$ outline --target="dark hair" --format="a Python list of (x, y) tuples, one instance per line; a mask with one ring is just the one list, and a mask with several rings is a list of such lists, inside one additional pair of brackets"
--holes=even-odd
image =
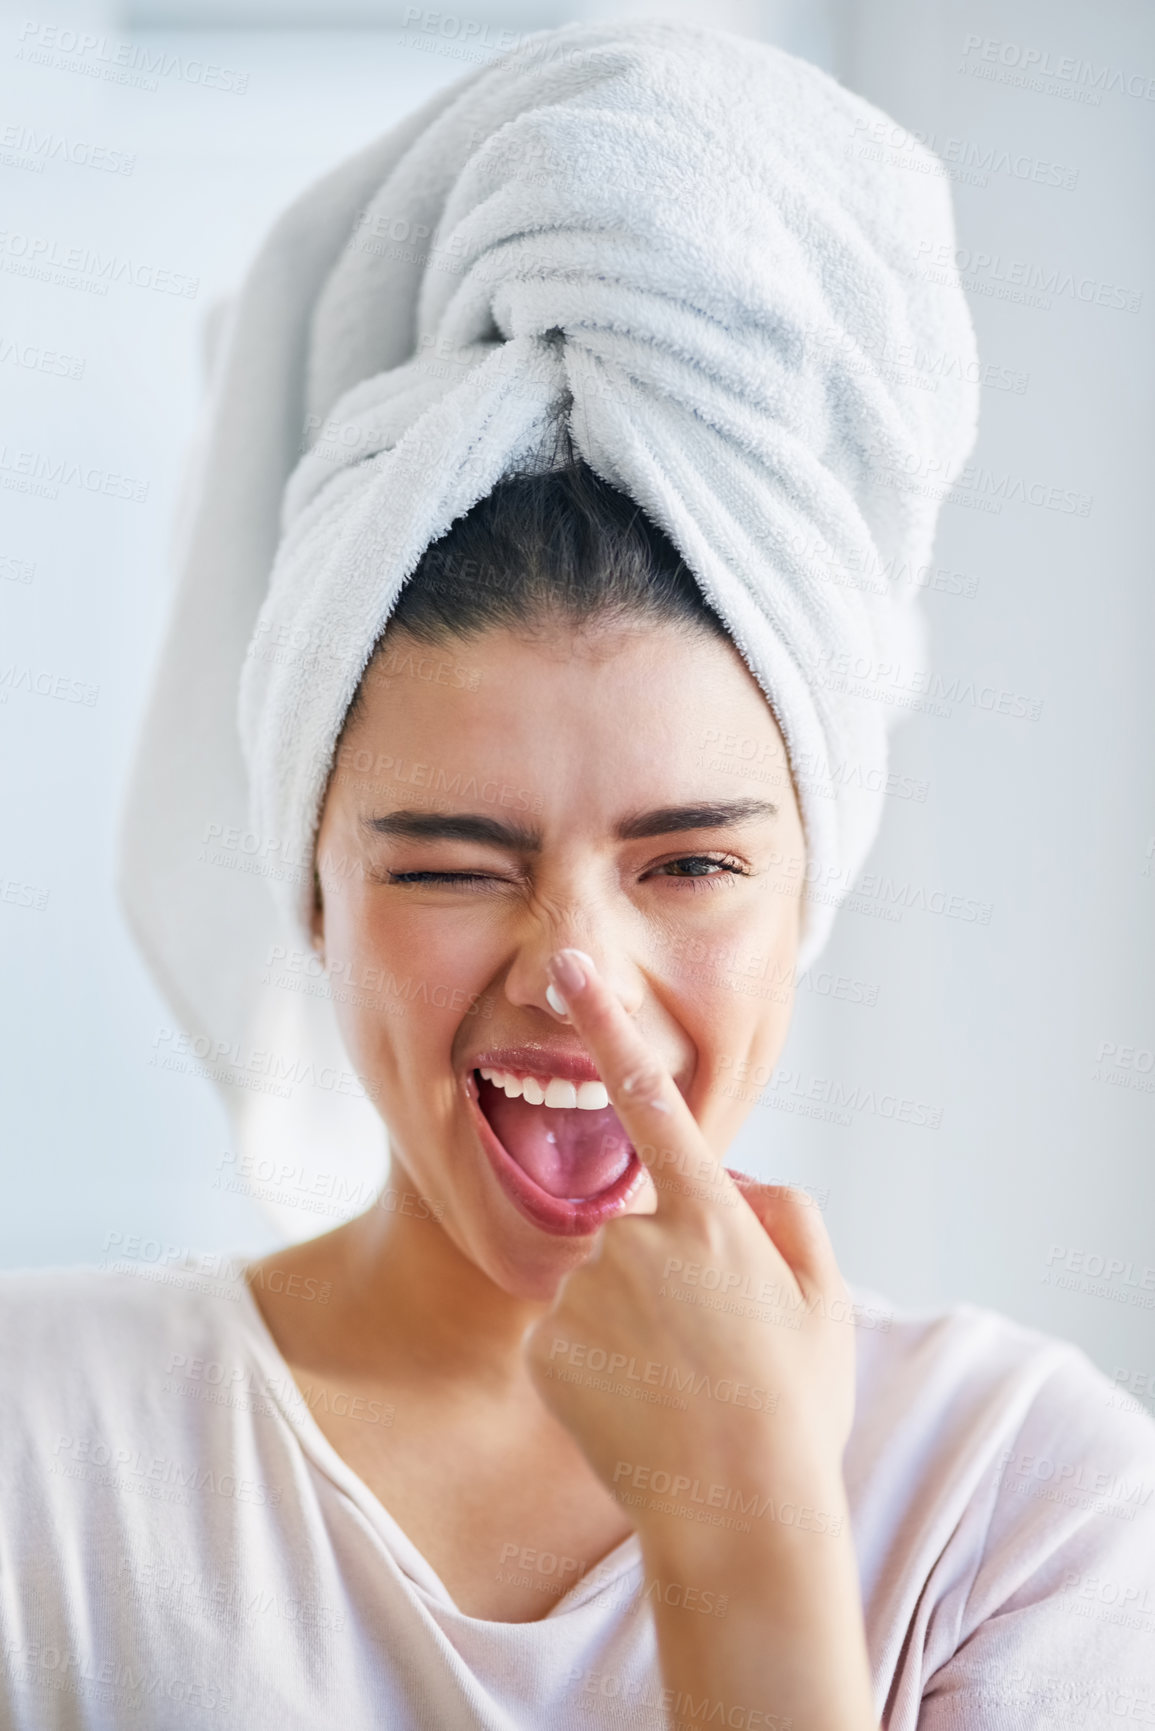
[[(426, 549), (403, 589), (373, 654), (396, 628), (427, 646), (468, 639), (491, 629), (523, 631), (555, 626), (610, 625), (641, 619), (729, 637), (728, 629), (706, 599), (672, 541), (629, 497), (605, 481), (574, 453), (566, 439), (563, 462), (547, 471), (509, 474)], [(360, 704), (361, 686), (345, 719), (348, 726)]]

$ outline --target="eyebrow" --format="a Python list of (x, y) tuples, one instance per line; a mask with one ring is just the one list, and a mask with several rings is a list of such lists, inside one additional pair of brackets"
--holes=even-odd
[[(441, 813), (404, 809), (361, 819), (363, 827), (376, 834), (410, 840), (452, 840), (469, 841), (524, 853), (540, 853), (543, 843), (540, 831), (475, 813)], [(778, 815), (778, 806), (757, 798), (663, 807), (627, 816), (614, 829), (618, 840), (640, 839), (685, 831), (730, 827)]]

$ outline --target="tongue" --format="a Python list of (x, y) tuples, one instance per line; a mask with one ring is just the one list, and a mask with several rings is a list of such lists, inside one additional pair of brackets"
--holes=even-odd
[(586, 1199), (600, 1192), (618, 1179), (628, 1166), (632, 1146), (613, 1107), (595, 1111), (534, 1106), (522, 1099), (513, 1099), (485, 1079), (479, 1079), (479, 1100), (490, 1125), (510, 1156), (546, 1193), (559, 1198)]

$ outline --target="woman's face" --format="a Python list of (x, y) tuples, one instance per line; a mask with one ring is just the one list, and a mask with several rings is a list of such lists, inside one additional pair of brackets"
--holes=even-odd
[(560, 1278), (589, 1255), (601, 1219), (654, 1208), (653, 1178), (626, 1141), (574, 1030), (548, 1006), (546, 960), (556, 948), (577, 947), (591, 956), (679, 1085), (712, 1148), (723, 1153), (749, 1109), (750, 1091), (735, 1079), (776, 1061), (790, 1017), (804, 839), (783, 741), (765, 699), (730, 642), (694, 630), (633, 622), (590, 631), (494, 632), (431, 649), (393, 631), (367, 673), (359, 712), (346, 728), (325, 802), (318, 845), (319, 903), (315, 925), (347, 1050), (389, 1128), (396, 1188), (411, 1188), (461, 1251), (510, 1295), (549, 1301)]

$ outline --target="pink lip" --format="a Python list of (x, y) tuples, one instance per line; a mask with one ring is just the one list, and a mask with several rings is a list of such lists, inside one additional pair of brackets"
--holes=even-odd
[(507, 1197), (535, 1227), (557, 1236), (581, 1236), (593, 1233), (606, 1219), (621, 1212), (638, 1187), (645, 1170), (634, 1151), (622, 1176), (601, 1192), (587, 1199), (573, 1200), (552, 1196), (538, 1185), (509, 1155), (480, 1109), (473, 1069), (484, 1066), (521, 1072), (523, 1058), (533, 1060), (525, 1065), (525, 1073), (556, 1075), (575, 1081), (599, 1079), (590, 1061), (570, 1054), (567, 1069), (553, 1068), (562, 1055), (548, 1054), (549, 1069), (535, 1069), (547, 1059), (543, 1051), (526, 1048), (509, 1048), (500, 1053), (486, 1053), (464, 1074), (463, 1088), (477, 1133), (496, 1177)]
[(521, 1076), (556, 1077), (577, 1083), (602, 1080), (589, 1056), (569, 1049), (528, 1046), (512, 1046), (487, 1050), (470, 1059), (469, 1069), (492, 1068)]

